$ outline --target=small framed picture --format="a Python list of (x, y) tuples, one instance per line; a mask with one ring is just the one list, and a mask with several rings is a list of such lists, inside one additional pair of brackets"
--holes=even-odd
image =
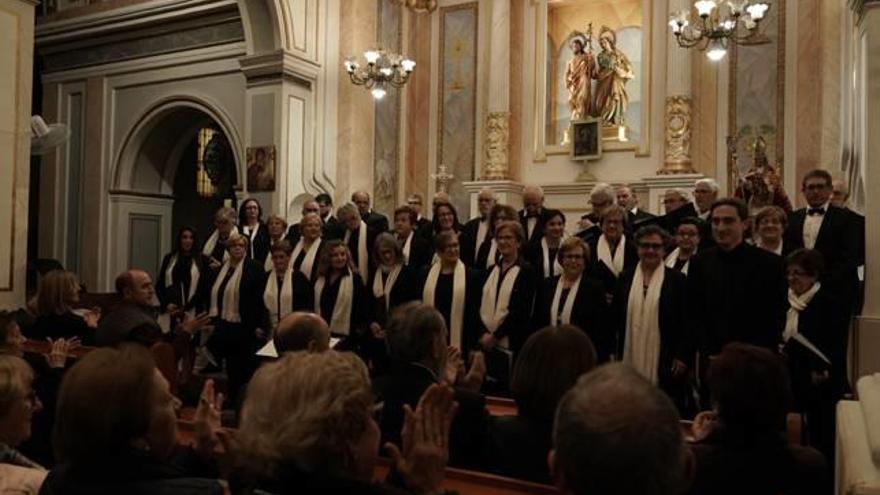
[(600, 122), (598, 118), (586, 118), (588, 119), (571, 120), (571, 159), (575, 161), (598, 160), (601, 156), (602, 151), (601, 144), (601, 135)]
[(275, 158), (276, 154), (274, 146), (263, 146), (259, 147), (251, 147), (247, 148), (247, 189), (251, 192), (271, 192), (275, 190), (276, 174), (276, 169)]

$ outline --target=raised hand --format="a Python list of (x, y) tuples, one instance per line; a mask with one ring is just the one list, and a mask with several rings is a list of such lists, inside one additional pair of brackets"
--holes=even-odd
[(471, 363), (467, 373), (461, 381), (460, 386), (475, 391), (479, 391), (481, 388), (486, 375), (487, 370), (485, 360), (485, 356), (482, 352), (476, 351), (471, 354)]
[(210, 325), (211, 318), (206, 312), (195, 316), (195, 318), (182, 322), (178, 327), (178, 329), (187, 333), (191, 334), (205, 326)]
[(47, 338), (47, 340), (51, 347), (49, 353), (44, 356), (50, 368), (64, 368), (66, 364), (66, 360), (70, 350), (79, 346), (79, 339), (76, 338), (68, 340), (61, 338), (54, 340)]
[(460, 350), (450, 345), (447, 349), (447, 356), (445, 369), (443, 371), (443, 382), (449, 385), (455, 385), (458, 381), (460, 376), (462, 376), (464, 366)]
[(204, 384), (201, 394), (199, 404), (196, 410), (194, 419), (195, 439), (195, 451), (206, 460), (212, 456), (219, 442), (227, 452), (229, 439), (221, 424), (221, 412), (224, 399), (223, 394), (216, 393), (213, 380), (207, 379)]

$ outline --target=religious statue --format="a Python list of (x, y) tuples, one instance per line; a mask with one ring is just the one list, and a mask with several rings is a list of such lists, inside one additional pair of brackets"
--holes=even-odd
[(595, 93), (595, 115), (601, 119), (604, 126), (623, 126), (625, 122), (625, 114), (628, 103), (628, 97), (625, 87), (626, 82), (634, 78), (632, 66), (626, 55), (616, 47), (617, 41), (615, 31), (604, 25), (599, 32), (599, 43), (602, 50), (597, 56), (597, 67), (595, 77), (597, 83)]
[[(771, 205), (779, 206), (789, 214), (792, 210), (792, 205), (783, 187), (778, 169), (770, 165), (766, 155), (766, 141), (760, 135), (755, 142), (754, 161), (753, 165), (743, 177), (737, 177), (737, 184), (735, 192), (735, 196), (745, 201), (748, 205), (751, 213), (755, 213), (762, 208)], [(734, 173), (738, 176), (737, 170), (734, 163)]]
[(592, 78), (594, 77), (596, 64), (592, 51), (585, 51), (586, 39), (583, 35), (576, 35), (570, 43), (573, 54), (572, 58), (567, 63), (565, 75), (565, 84), (568, 94), (568, 104), (571, 114), (570, 120), (579, 120), (590, 116), (592, 112), (591, 85)]

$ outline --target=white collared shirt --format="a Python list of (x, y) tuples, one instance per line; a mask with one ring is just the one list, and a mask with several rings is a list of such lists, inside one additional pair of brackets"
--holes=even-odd
[(820, 215), (809, 215), (809, 206), (805, 212), (805, 216), (803, 228), (803, 246), (809, 249), (814, 249), (815, 244), (825, 216), (827, 214), (829, 202), (827, 202), (819, 208), (824, 209), (824, 214)]

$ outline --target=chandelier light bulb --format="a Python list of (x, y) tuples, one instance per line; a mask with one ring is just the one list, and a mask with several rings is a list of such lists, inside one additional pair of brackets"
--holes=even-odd
[(382, 87), (381, 86), (377, 86), (371, 90), (371, 93), (374, 99), (379, 100), (383, 99), (386, 94), (386, 90)]
[(697, 10), (699, 16), (704, 17), (708, 17), (716, 7), (717, 5), (715, 0), (697, 0), (694, 4), (694, 6)]
[(714, 40), (710, 46), (706, 53), (708, 59), (714, 62), (718, 62), (726, 56), (727, 51), (726, 49), (719, 40)]
[(355, 60), (350, 57), (345, 60), (344, 65), (345, 68), (348, 73), (351, 73), (355, 71), (359, 66)]
[(763, 2), (760, 2), (746, 6), (746, 10), (751, 17), (754, 21), (758, 21), (762, 20), (765, 14), (769, 8), (769, 4)]
[(729, 18), (727, 19), (721, 23), (721, 27), (725, 30), (728, 31), (732, 31), (736, 26), (736, 21), (733, 19)]
[(413, 60), (408, 59), (404, 59), (400, 64), (401, 68), (407, 73), (412, 72), (416, 64)]
[(388, 67), (384, 67), (379, 70), (379, 72), (384, 76), (389, 77), (393, 74), (393, 70)]
[(380, 57), (380, 53), (377, 51), (373, 50), (369, 50), (364, 53), (364, 57), (368, 63), (369, 64), (376, 64), (378, 61)]
[(751, 31), (757, 27), (757, 22), (754, 20), (752, 18), (748, 13), (741, 18), (741, 20), (743, 24), (746, 29)]
[(734, 16), (741, 16), (745, 8), (748, 4), (748, 0), (728, 0), (727, 4), (730, 10), (730, 14)]

